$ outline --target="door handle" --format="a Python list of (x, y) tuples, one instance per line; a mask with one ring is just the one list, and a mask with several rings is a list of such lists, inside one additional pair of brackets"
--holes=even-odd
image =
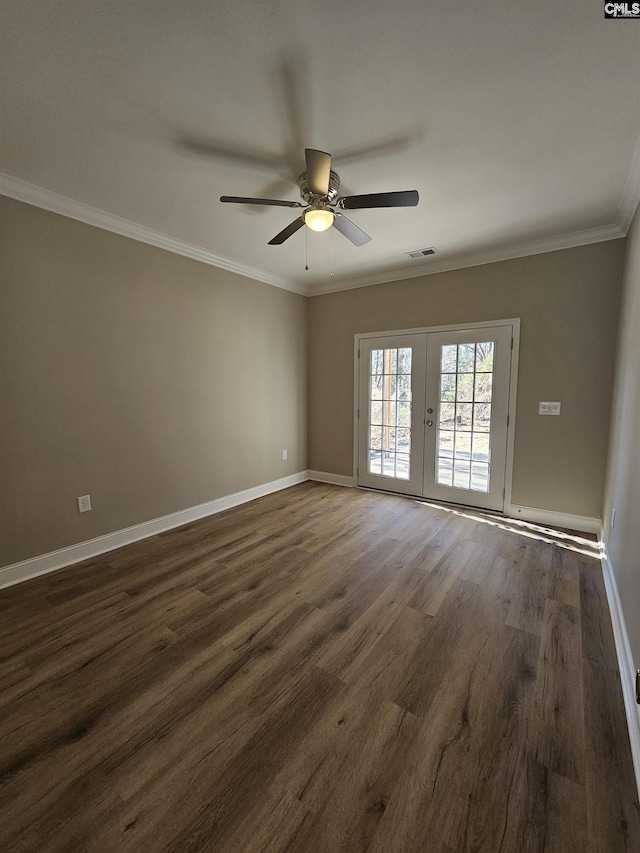
[(429, 427), (433, 426), (433, 420), (430, 419), (426, 421), (426, 425)]

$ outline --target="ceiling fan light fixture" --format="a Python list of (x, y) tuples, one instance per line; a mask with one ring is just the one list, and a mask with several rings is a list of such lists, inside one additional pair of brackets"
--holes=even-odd
[[(305, 208), (299, 216), (269, 241), (267, 245), (281, 245), (305, 225), (311, 230), (317, 232), (328, 231), (332, 226), (355, 246), (361, 246), (369, 242), (371, 238), (341, 212), (343, 210), (403, 207), (416, 206), (419, 202), (418, 190), (388, 192), (339, 197), (340, 177), (331, 170), (331, 155), (316, 149), (305, 149), (306, 170), (298, 179), (298, 185), (303, 203), (287, 200), (230, 196), (221, 196), (220, 201), (226, 203), (251, 204)], [(333, 210), (336, 206), (340, 208), (340, 213)]]
[(320, 208), (315, 208), (305, 212), (304, 216), (304, 220), (307, 227), (314, 231), (319, 232), (325, 231), (331, 227), (335, 219), (335, 215), (331, 210)]

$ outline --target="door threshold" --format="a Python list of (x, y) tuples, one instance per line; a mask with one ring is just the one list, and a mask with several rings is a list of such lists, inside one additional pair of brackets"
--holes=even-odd
[(363, 485), (356, 484), (356, 488), (377, 493), (402, 497), (422, 503), (432, 505), (437, 508), (470, 510), (482, 514), (487, 514), (503, 518), (508, 518), (504, 510), (495, 510), (462, 503), (447, 502), (426, 497), (419, 495), (415, 495)]

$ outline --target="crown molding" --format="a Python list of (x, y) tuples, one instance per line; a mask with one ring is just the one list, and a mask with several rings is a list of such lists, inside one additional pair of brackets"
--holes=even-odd
[(552, 237), (529, 241), (504, 247), (438, 261), (430, 260), (416, 266), (388, 271), (336, 282), (318, 282), (309, 286), (309, 295), (313, 296), (334, 292), (371, 286), (379, 284), (420, 277), (508, 260), (622, 238), (627, 234), (618, 223)]
[(203, 247), (191, 244), (144, 226), (30, 183), (5, 173), (0, 173), (0, 195), (8, 197), (119, 235), (234, 273), (277, 287), (307, 296), (307, 289), (298, 283), (281, 278), (239, 263), (231, 259), (218, 255)]
[(620, 205), (620, 222), (625, 235), (626, 235), (631, 225), (633, 218), (640, 203), (640, 135), (637, 141), (628, 176), (623, 193)]
[(596, 243), (625, 237), (640, 200), (640, 142), (639, 138), (621, 202), (620, 223), (544, 238), (440, 260), (433, 257), (419, 264), (342, 280), (310, 283), (282, 278), (242, 264), (197, 245), (191, 244), (4, 173), (0, 173), (0, 194), (14, 199), (158, 248), (286, 290), (308, 297), (420, 277)]

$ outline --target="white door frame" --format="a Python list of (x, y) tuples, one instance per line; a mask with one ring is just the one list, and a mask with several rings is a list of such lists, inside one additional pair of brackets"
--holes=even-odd
[(358, 486), (359, 433), (358, 424), (359, 398), (359, 353), (361, 340), (367, 338), (381, 338), (402, 335), (496, 327), (510, 325), (512, 329), (512, 337), (513, 343), (509, 389), (509, 400), (505, 478), (505, 496), (502, 514), (507, 516), (511, 515), (513, 463), (515, 435), (517, 384), (521, 319), (516, 318), (406, 329), (363, 332), (354, 334), (354, 397), (353, 420), (353, 484)]

